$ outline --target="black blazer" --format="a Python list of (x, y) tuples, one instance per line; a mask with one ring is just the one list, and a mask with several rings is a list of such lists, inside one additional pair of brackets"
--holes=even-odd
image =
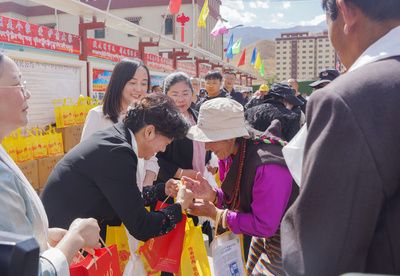
[(46, 187), (42, 195), (42, 200), (48, 216), (50, 227), (57, 227), (68, 228), (71, 222), (76, 218), (95, 217), (101, 225), (103, 231), (106, 222), (113, 221), (113, 225), (119, 225), (122, 221), (132, 236), (140, 240), (145, 240), (165, 233), (172, 229), (182, 218), (180, 204), (175, 204), (167, 208), (162, 212), (148, 212), (144, 206), (165, 198), (164, 184), (143, 188), (143, 197), (136, 183), (137, 157), (132, 149), (130, 132), (120, 123), (105, 130), (97, 132), (89, 139), (80, 143), (64, 156), (55, 167), (50, 176)]
[[(193, 169), (192, 163), (193, 157), (193, 141), (185, 137), (184, 139), (175, 140), (170, 144), (166, 148), (165, 152), (160, 152), (157, 154), (158, 162), (160, 168), (158, 176), (158, 181), (165, 182), (171, 178), (173, 178), (179, 168), (186, 169)], [(197, 123), (198, 112), (192, 109), (188, 109), (190, 113), (194, 118)], [(205, 164), (210, 160), (211, 156), (211, 152), (206, 152)]]

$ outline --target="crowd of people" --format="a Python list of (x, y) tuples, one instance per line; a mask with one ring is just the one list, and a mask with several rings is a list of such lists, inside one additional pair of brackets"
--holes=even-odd
[[(307, 100), (301, 93), (296, 78), (280, 83), (262, 84), (253, 96), (234, 90), (235, 73), (211, 71), (205, 76), (205, 86), (202, 90), (199, 78), (191, 78), (183, 72), (175, 72), (166, 77), (162, 86), (151, 86), (150, 74), (144, 63), (137, 59), (124, 59), (115, 66), (102, 105), (91, 110), (87, 116), (80, 143), (65, 155), (55, 167), (40, 198), (10, 156), (0, 146), (0, 230), (34, 236), (40, 245), (40, 275), (68, 275), (68, 268), (78, 250), (96, 248), (108, 225), (125, 225), (131, 251), (130, 264), (136, 275), (145, 275), (144, 267), (137, 253), (138, 243), (168, 233), (180, 222), (184, 211), (193, 217), (196, 224), (204, 222), (197, 218), (204, 217), (217, 222), (214, 226), (219, 234), (228, 231), (244, 236), (244, 254), (248, 275), (338, 275), (349, 272), (400, 274), (400, 145), (400, 112), (398, 106), (400, 99), (400, 1), (396, 0), (382, 0), (378, 4), (371, 0), (321, 0), (326, 13), (330, 39), (347, 70), (341, 74), (335, 69), (323, 70), (316, 81), (309, 85), (315, 90)], [(22, 83), (20, 71), (14, 61), (0, 53), (0, 140), (14, 130), (26, 124), (30, 93)], [(175, 198), (167, 208), (157, 211), (144, 208), (169, 197)], [(207, 174), (215, 174), (222, 185), (217, 185)]]

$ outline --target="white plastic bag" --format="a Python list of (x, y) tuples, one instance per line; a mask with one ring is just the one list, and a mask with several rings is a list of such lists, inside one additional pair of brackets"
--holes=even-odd
[(305, 124), (299, 131), (296, 135), (282, 150), (285, 161), (290, 172), (293, 178), (298, 185), (301, 186), (301, 179), (302, 171), (303, 159), (305, 144), (307, 137), (307, 125)]

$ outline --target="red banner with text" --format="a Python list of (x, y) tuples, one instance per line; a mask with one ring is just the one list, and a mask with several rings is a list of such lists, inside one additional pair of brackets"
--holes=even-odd
[(211, 69), (211, 65), (209, 64), (200, 63), (199, 66), (199, 76), (202, 78), (204, 78), (208, 73)]
[(75, 35), (38, 25), (32, 24), (31, 23), (13, 18), (9, 18), (4, 16), (0, 16), (0, 41), (2, 42), (27, 46), (43, 49), (68, 53), (75, 54), (80, 54), (80, 36)]
[(196, 75), (196, 67), (194, 63), (192, 62), (186, 62), (178, 61), (177, 64), (177, 71), (179, 71), (183, 72), (187, 74), (191, 77), (195, 77)]
[(153, 54), (149, 53), (145, 53), (145, 56), (144, 61), (150, 70), (162, 71), (163, 72), (169, 73), (174, 71), (173, 64), (173, 60), (171, 59), (166, 58)]
[(139, 58), (139, 53), (137, 50), (125, 47), (110, 43), (100, 40), (89, 38), (87, 39), (88, 45), (87, 44), (88, 52), (88, 56), (96, 57), (98, 58), (110, 60), (116, 62), (120, 61), (124, 58)]

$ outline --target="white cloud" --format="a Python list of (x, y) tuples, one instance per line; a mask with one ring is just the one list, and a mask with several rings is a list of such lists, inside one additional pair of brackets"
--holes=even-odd
[(284, 1), (282, 4), (282, 8), (285, 9), (289, 9), (291, 7), (291, 3), (288, 1)]
[(305, 26), (315, 26), (326, 20), (326, 16), (325, 14), (321, 14), (321, 15), (316, 16), (311, 20), (306, 21), (302, 21), (301, 20), (300, 25)]
[(257, 15), (253, 13), (249, 12), (240, 11), (237, 9), (233, 9), (226, 6), (220, 6), (220, 11), (221, 15), (223, 18), (228, 20), (228, 25), (230, 26), (234, 26), (238, 24), (248, 24), (253, 22), (257, 19)]
[(277, 13), (275, 16), (279, 18), (283, 18), (284, 16), (284, 14), (282, 13)]
[(250, 1), (249, 3), (249, 7), (253, 9), (261, 8), (265, 9), (269, 8), (269, 3), (266, 1), (262, 1), (258, 0), (260, 1)]
[(222, 4), (221, 8), (224, 7), (229, 8), (235, 10), (244, 10), (245, 8), (243, 1), (244, 0), (224, 0)]

